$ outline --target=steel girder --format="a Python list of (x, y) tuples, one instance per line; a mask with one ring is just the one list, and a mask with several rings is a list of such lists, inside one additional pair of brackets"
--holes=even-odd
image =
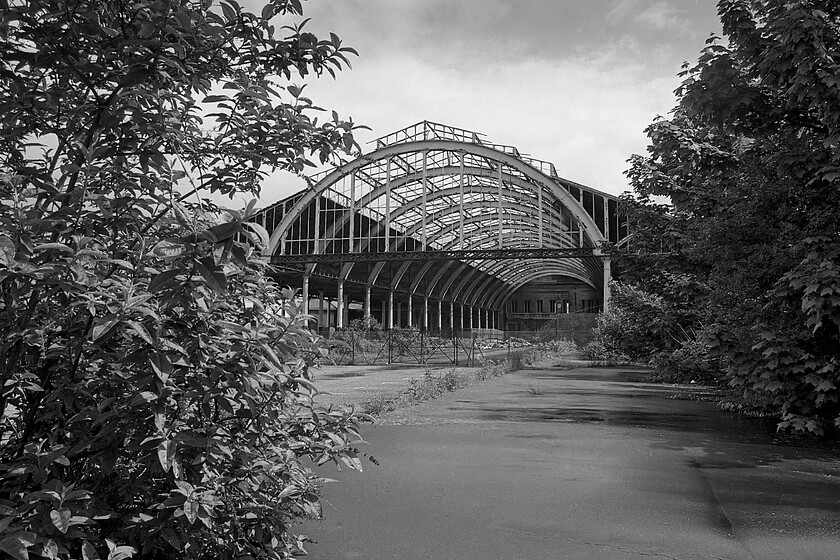
[[(350, 206), (324, 233), (324, 243), (348, 223), (351, 214), (387, 192), (413, 182), (421, 183), (426, 204), (438, 198), (452, 197), (460, 194), (460, 186), (427, 191), (431, 179), (461, 174), (461, 166), (451, 165), (420, 170), (403, 159), (404, 154), (448, 152), (463, 160), (465, 153), (491, 162), (487, 168), (472, 165), (463, 167), (463, 175), (499, 180), (499, 185), (469, 184), (469, 192), (504, 197), (497, 213), (494, 208), (484, 216), (467, 216), (434, 229), (428, 225), (464, 209), (488, 208), (486, 203), (474, 203), (440, 209), (426, 216), (427, 243), (433, 244), (447, 235), (451, 240), (442, 246), (443, 251), (423, 251), (374, 253), (358, 252), (335, 255), (277, 255), (273, 260), (279, 264), (307, 263), (307, 271), (313, 272), (317, 262), (343, 262), (345, 266), (339, 279), (347, 281), (354, 262), (373, 261), (378, 262), (365, 284), (396, 290), (411, 262), (417, 260), (451, 261), (446, 266), (436, 268), (434, 277), (424, 291), (424, 296), (440, 300), (482, 302), (490, 306), (503, 305), (504, 296), (530, 280), (552, 274), (563, 274), (593, 285), (598, 278), (593, 266), (550, 263), (544, 259), (590, 257), (599, 253), (592, 249), (604, 240), (593, 220), (576, 199), (561, 186), (557, 178), (552, 179), (515, 156), (483, 145), (443, 140), (428, 140), (386, 146), (332, 171), (298, 199), (271, 234), (270, 251), (278, 249), (285, 233), (302, 210), (339, 180), (359, 171), (359, 181), (366, 181), (374, 187)], [(553, 248), (542, 250), (509, 248), (497, 250), (483, 248), (494, 244), (492, 224), (480, 226), (483, 219), (493, 220), (506, 217), (530, 243), (535, 243), (541, 223), (543, 241)], [(408, 172), (396, 177), (387, 185), (364, 173), (365, 166), (385, 159)], [(540, 191), (540, 197), (548, 192), (565, 210), (560, 212), (547, 195), (545, 205), (541, 201), (542, 220), (527, 213), (535, 210), (534, 201), (523, 193), (507, 186)], [(377, 279), (387, 261), (403, 261), (403, 266), (387, 287), (378, 284)], [(568, 234), (568, 219), (573, 225), (580, 224), (587, 249), (575, 248)], [(451, 238), (457, 227), (475, 227), (469, 232), (469, 250), (452, 252), (452, 246), (461, 246), (458, 236)], [(392, 210), (389, 220), (416, 210), (423, 202), (417, 198)], [(452, 261), (460, 262), (453, 275), (471, 268), (451, 293), (454, 278), (440, 281), (445, 271), (452, 268)], [(516, 267), (504, 264), (512, 259), (539, 258)], [(418, 234), (422, 224), (416, 224), (403, 234), (402, 239)], [(431, 267), (426, 266), (420, 277), (415, 277), (409, 294), (416, 290), (421, 278)], [(365, 244), (356, 242), (357, 249), (364, 252)], [(566, 247), (561, 251), (557, 251), (557, 245)], [(392, 246), (398, 243), (396, 234)], [(504, 167), (512, 172), (502, 172)]]
[(487, 146), (457, 142), (449, 140), (428, 140), (387, 146), (338, 167), (319, 181), (301, 197), (283, 217), (270, 236), (269, 254), (274, 254), (277, 250), (283, 235), (298, 215), (309, 203), (343, 177), (348, 176), (372, 162), (411, 153), (430, 151), (447, 151), (457, 153), (464, 152), (506, 165), (545, 188), (568, 210), (575, 220), (583, 226), (586, 235), (593, 245), (603, 241), (603, 237), (593, 220), (583, 209), (579, 202), (567, 191), (548, 176), (512, 155), (497, 151)]
[[(527, 202), (524, 193), (505, 188), (501, 192), (504, 197), (517, 200), (514, 204), (508, 200), (505, 204), (506, 208), (521, 210), (525, 216), (534, 208), (522, 202)], [(335, 232), (343, 229), (350, 219), (349, 209), (326, 230), (321, 241), (326, 252), (327, 244), (335, 241)], [(448, 214), (465, 210), (486, 209), (486, 205), (480, 202), (472, 202), (461, 205), (451, 206), (445, 211), (439, 211), (427, 217), (431, 223)], [(563, 222), (562, 218), (550, 204), (544, 208), (544, 219), (552, 226), (561, 230), (570, 230), (570, 227)], [(417, 199), (401, 205), (388, 214), (388, 220), (391, 224), (397, 218), (415, 209), (422, 204), (422, 200)], [(379, 186), (359, 200), (360, 205), (368, 204), (386, 194), (387, 187)], [(427, 203), (438, 198), (444, 198), (460, 194), (460, 187), (448, 187), (448, 188), (436, 190), (431, 198), (427, 198)], [(529, 188), (539, 187), (519, 177), (508, 174), (502, 174), (503, 182)], [(496, 186), (484, 185), (470, 185), (470, 193), (497, 194)], [(416, 234), (422, 225), (418, 224), (404, 232), (406, 236)], [(392, 181), (391, 188), (395, 187), (409, 181)], [(458, 168), (449, 166), (434, 171), (446, 171)], [(447, 173), (431, 173), (427, 176), (449, 175)], [(384, 223), (380, 222), (378, 227), (385, 228)], [(471, 171), (481, 169), (470, 167)], [(535, 227), (534, 232), (539, 231)]]

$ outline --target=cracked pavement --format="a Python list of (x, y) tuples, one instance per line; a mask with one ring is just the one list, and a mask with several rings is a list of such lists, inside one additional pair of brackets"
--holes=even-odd
[[(840, 558), (840, 450), (834, 445), (815, 445), (778, 437), (766, 422), (719, 412), (714, 403), (676, 398), (705, 391), (702, 387), (641, 384), (645, 371), (631, 368), (582, 368), (566, 370), (529, 369), (483, 382), (427, 403), (394, 411), (362, 432), (369, 444), (362, 449), (379, 460), (379, 466), (366, 462), (364, 473), (337, 471), (333, 465), (319, 468), (320, 475), (340, 480), (325, 487), (324, 521), (307, 523), (299, 529), (318, 542), (307, 547), (311, 560), (374, 559), (540, 560), (587, 559), (622, 560), (645, 558), (684, 560), (823, 560)], [(330, 391), (328, 380), (320, 388)]]

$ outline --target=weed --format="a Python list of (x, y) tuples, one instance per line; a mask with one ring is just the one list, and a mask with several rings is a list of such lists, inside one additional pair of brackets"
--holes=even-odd
[(529, 395), (534, 396), (538, 396), (543, 395), (544, 391), (543, 388), (533, 385), (529, 384), (526, 388), (527, 391)]
[(365, 413), (374, 416), (382, 415), (404, 406), (408, 406), (436, 398), (446, 393), (469, 386), (476, 382), (482, 381), (508, 373), (518, 368), (519, 360), (517, 355), (514, 359), (510, 359), (497, 363), (487, 360), (477, 373), (463, 372), (454, 367), (442, 372), (429, 369), (421, 377), (410, 380), (408, 386), (396, 394), (374, 394), (360, 404), (360, 409)]

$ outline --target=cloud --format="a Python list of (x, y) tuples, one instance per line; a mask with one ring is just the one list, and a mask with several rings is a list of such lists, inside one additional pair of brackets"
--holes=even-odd
[(689, 23), (684, 12), (680, 10), (670, 3), (660, 1), (653, 4), (648, 7), (634, 18), (637, 22), (648, 25), (658, 30), (671, 29), (683, 30), (689, 28)]
[[(643, 130), (658, 115), (666, 114), (676, 104), (672, 93), (678, 82), (676, 75), (683, 60), (696, 58), (709, 31), (715, 29), (714, 5), (705, 0), (517, 0), (321, 0), (304, 4), (315, 32), (333, 31), (361, 52), (350, 71), (340, 73), (337, 78), (312, 82), (306, 92), (316, 103), (374, 128), (358, 135), (363, 143), (425, 119), (485, 133), (490, 141), (517, 146), (522, 152), (554, 163), (562, 176), (616, 194), (627, 189), (626, 160), (631, 154), (644, 152), (647, 143)], [(269, 203), (302, 188), (303, 182), (280, 175), (265, 184), (263, 202)], [(678, 19), (693, 22), (689, 29), (678, 29)]]
[(632, 153), (644, 151), (646, 143), (643, 130), (657, 114), (666, 113), (674, 104), (672, 92), (677, 82), (676, 77), (652, 78), (642, 65), (606, 68), (586, 61), (562, 61), (526, 60), (468, 73), (440, 67), (433, 62), (394, 56), (379, 60), (375, 67), (361, 65), (347, 75), (340, 75), (336, 83), (324, 82), (312, 84), (309, 93), (317, 103), (354, 116), (356, 120), (371, 126), (374, 131), (361, 133), (359, 139), (368, 141), (423, 120), (435, 121), (484, 133), (491, 142), (516, 145), (522, 152), (554, 163), (562, 176), (616, 194), (628, 189), (622, 173), (626, 167), (625, 161)]
[(612, 9), (607, 12), (606, 17), (607, 21), (614, 25), (625, 21), (630, 14), (639, 11), (640, 7), (644, 4), (644, 0), (619, 0)]

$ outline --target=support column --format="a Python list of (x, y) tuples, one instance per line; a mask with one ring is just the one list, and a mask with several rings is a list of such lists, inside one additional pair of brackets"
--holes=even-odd
[[(302, 292), (301, 296), (302, 298), (301, 313), (307, 315), (309, 314), (309, 285), (310, 279), (308, 274), (303, 276), (302, 285)], [(308, 327), (309, 322), (308, 319), (306, 322)]]
[(425, 330), (429, 330), (429, 303), (428, 296), (424, 296), (423, 301), (423, 314), (420, 327)]
[(407, 308), (407, 327), (411, 328), (413, 325), (413, 316), (412, 318), (413, 310), (413, 303), (412, 299), (413, 299), (410, 293), (408, 297)]
[(336, 320), (336, 328), (339, 329), (343, 328), (345, 326), (344, 321), (344, 302), (345, 298), (344, 293), (344, 282), (339, 282), (337, 290)]
[(364, 301), (363, 314), (363, 318), (371, 317), (371, 288), (370, 284), (365, 286)]
[(326, 296), (325, 300), (326, 308), (326, 317), (325, 326), (328, 332), (331, 327), (333, 319), (332, 318), (332, 303), (330, 298)]
[(438, 313), (437, 326), (436, 324), (437, 331), (443, 331), (443, 303), (439, 298), (438, 303)]
[(605, 313), (609, 311), (610, 289), (609, 285), (611, 280), (611, 263), (609, 257), (604, 257), (603, 260), (604, 284), (603, 299), (603, 312)]
[(348, 295), (345, 295), (344, 300), (344, 313), (343, 315), (345, 319), (345, 326), (349, 325), (349, 315), (350, 317), (349, 310), (350, 300)]
[(468, 315), (468, 326), (467, 328), (471, 330), (473, 327), (473, 310), (472, 306), (465, 306), (467, 307)]
[(454, 302), (450, 302), (450, 313), (449, 330), (455, 330), (454, 310), (455, 304)]
[(392, 329), (395, 327), (394, 318), (394, 291), (390, 289), (388, 300), (388, 319), (386, 325), (388, 329)]

